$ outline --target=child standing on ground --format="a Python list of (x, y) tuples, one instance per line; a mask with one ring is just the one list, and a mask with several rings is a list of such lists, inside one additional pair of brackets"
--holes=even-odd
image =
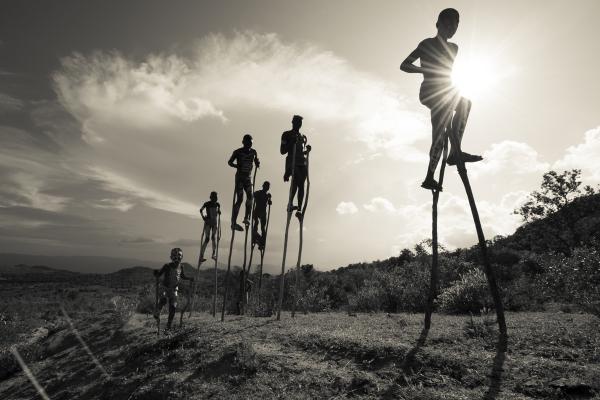
[(181, 279), (185, 280), (194, 281), (194, 278), (189, 278), (185, 276), (181, 263), (184, 254), (180, 248), (173, 248), (170, 255), (171, 261), (170, 263), (166, 264), (159, 270), (153, 270), (154, 275), (157, 279), (164, 275), (160, 292), (161, 293), (158, 308), (154, 314), (154, 318), (158, 319), (163, 306), (169, 303), (169, 312), (168, 317), (167, 330), (170, 330), (177, 306), (178, 286)]
[[(447, 165), (455, 165), (461, 162), (476, 162), (482, 160), (481, 156), (469, 154), (461, 151), (461, 142), (471, 106), (471, 101), (461, 96), (456, 88), (452, 84), (451, 76), (454, 60), (458, 51), (458, 46), (448, 41), (456, 33), (459, 22), (459, 12), (451, 7), (440, 12), (436, 25), (437, 29), (436, 37), (423, 40), (417, 47), (401, 64), (400, 69), (406, 73), (422, 73), (424, 78), (420, 88), (419, 98), (421, 103), (430, 109), (432, 126), (432, 143), (429, 155), (430, 159), (426, 176), (421, 186), (426, 189), (442, 191), (442, 188), (434, 178), (434, 174), (444, 146), (446, 134), (450, 136), (451, 148), (447, 161)], [(412, 64), (420, 58), (420, 66)]]

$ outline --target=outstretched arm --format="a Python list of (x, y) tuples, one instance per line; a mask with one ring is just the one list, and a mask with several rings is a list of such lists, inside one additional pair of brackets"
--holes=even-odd
[(414, 64), (415, 61), (421, 57), (421, 51), (419, 47), (412, 51), (400, 65), (400, 70), (409, 73), (424, 73), (423, 68)]

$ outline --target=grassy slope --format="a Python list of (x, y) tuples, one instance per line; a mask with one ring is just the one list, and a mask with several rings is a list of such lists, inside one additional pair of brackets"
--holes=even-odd
[[(503, 399), (546, 398), (565, 398), (565, 392), (551, 385), (565, 383), (585, 383), (600, 394), (600, 337), (597, 320), (588, 315), (574, 314), (528, 313), (508, 314), (509, 332), (509, 350), (503, 362), (503, 370), (500, 380), (490, 378), (494, 364), (499, 364), (503, 356), (495, 352), (495, 337), (466, 338), (463, 329), (468, 317), (435, 315), (432, 328), (425, 346), (415, 349), (422, 323), (422, 315), (387, 314), (348, 316), (340, 313), (300, 315), (294, 320), (286, 313), (280, 321), (247, 317), (228, 317), (224, 324), (203, 313), (184, 322), (184, 327), (168, 337), (156, 338), (155, 322), (146, 316), (134, 315), (122, 329), (117, 329), (116, 320), (106, 313), (97, 317), (76, 321), (75, 325), (94, 353), (112, 377), (109, 385), (67, 327), (40, 341), (42, 360), (29, 362), (30, 368), (52, 399), (88, 398), (135, 399), (276, 398), (311, 398), (480, 399), (485, 397)], [(22, 372), (0, 382), (0, 399), (35, 399), (35, 391)]]

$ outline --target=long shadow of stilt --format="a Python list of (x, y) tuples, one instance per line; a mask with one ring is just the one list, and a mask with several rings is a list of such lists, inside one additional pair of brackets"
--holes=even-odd
[(405, 371), (408, 371), (413, 364), (416, 356), (419, 351), (424, 345), (428, 336), (429, 329), (423, 328), (420, 335), (415, 344), (406, 354), (403, 361), (400, 365), (400, 368)]
[(495, 400), (500, 392), (501, 390), (503, 368), (507, 350), (508, 340), (507, 336), (499, 332), (498, 340), (496, 347), (496, 352), (490, 376), (491, 380), (489, 387), (483, 398), (485, 400)]

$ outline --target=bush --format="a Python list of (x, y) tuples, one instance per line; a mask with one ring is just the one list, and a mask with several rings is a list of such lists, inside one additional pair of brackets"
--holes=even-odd
[(495, 336), (496, 328), (495, 330), (496, 322), (491, 313), (489, 309), (485, 308), (481, 310), (480, 315), (475, 317), (471, 313), (469, 319), (465, 323), (463, 327), (463, 331), (465, 336), (469, 338), (477, 338), (488, 339)]
[(449, 313), (460, 313), (477, 312), (482, 309), (491, 307), (492, 301), (489, 291), (487, 280), (484, 273), (479, 269), (474, 269), (461, 275), (459, 279), (441, 293), (437, 300), (437, 303), (442, 311)]
[(600, 317), (600, 253), (596, 246), (584, 246), (574, 250), (572, 255), (569, 257), (558, 255), (548, 260), (547, 269), (542, 282), (549, 296), (564, 302), (571, 302), (577, 304), (585, 310), (595, 315)]
[(140, 297), (136, 306), (136, 312), (142, 314), (151, 314), (154, 312), (155, 306), (155, 297), (153, 296), (143, 296), (145, 297)]
[(125, 325), (129, 321), (133, 314), (136, 307), (136, 302), (129, 298), (117, 295), (110, 299), (110, 303), (113, 308), (115, 319), (115, 321), (121, 325)]
[(380, 310), (385, 300), (385, 293), (378, 280), (367, 280), (355, 295), (348, 295), (349, 307), (355, 311), (366, 312), (375, 312)]
[(328, 295), (325, 293), (327, 288), (323, 287), (319, 287), (311, 286), (301, 294), (301, 296), (298, 301), (298, 304), (300, 308), (306, 311), (315, 312), (325, 312), (331, 310), (331, 302)]

